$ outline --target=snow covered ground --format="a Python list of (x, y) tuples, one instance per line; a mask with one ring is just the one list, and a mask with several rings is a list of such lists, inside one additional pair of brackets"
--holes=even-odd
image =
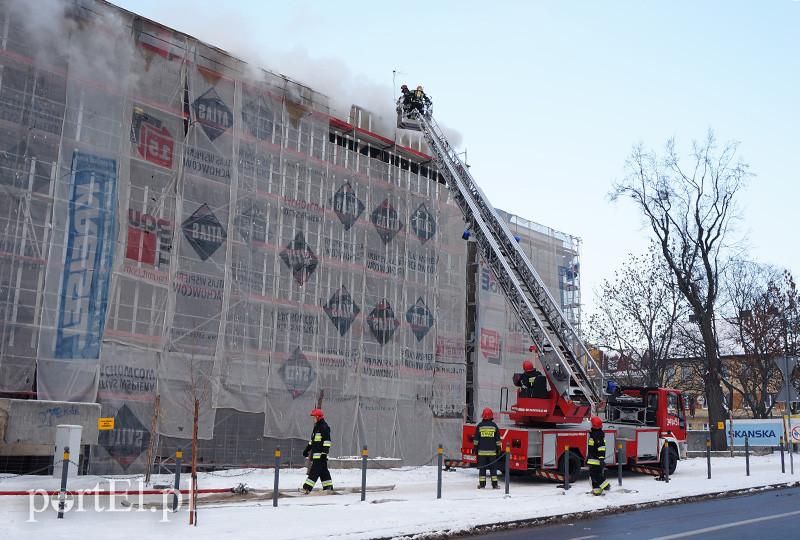
[[(30, 501), (28, 496), (0, 496), (0, 539), (32, 537), (117, 540), (145, 538), (149, 540), (183, 538), (215, 540), (226, 538), (267, 540), (324, 538), (363, 539), (414, 535), (427, 532), (463, 531), (479, 525), (552, 516), (724, 491), (800, 481), (800, 456), (796, 456), (797, 474), (791, 477), (787, 455), (787, 474), (781, 474), (780, 455), (751, 457), (751, 476), (745, 476), (745, 458), (713, 458), (713, 479), (706, 479), (706, 459), (692, 459), (681, 462), (669, 485), (642, 474), (625, 473), (622, 488), (618, 488), (615, 475), (609, 474), (613, 490), (603, 498), (589, 495), (589, 481), (585, 476), (566, 493), (552, 482), (512, 479), (510, 494), (507, 498), (502, 490), (476, 490), (477, 474), (474, 469), (443, 473), (443, 499), (436, 500), (436, 467), (368, 471), (368, 485), (396, 484), (393, 491), (368, 493), (366, 502), (362, 503), (358, 494), (317, 497), (281, 498), (277, 509), (269, 501), (254, 501), (200, 506), (198, 527), (189, 528), (186, 508), (162, 521), (162, 511), (134, 511), (117, 503), (117, 512), (95, 510), (93, 498), (87, 498), (82, 512), (72, 510), (60, 521), (53, 509), (33, 514), (34, 521), (30, 521)], [(272, 489), (274, 472), (239, 470), (200, 476), (199, 488), (230, 487), (243, 482), (253, 488)], [(0, 479), (0, 491), (58, 488), (58, 480), (45, 477), (19, 477)], [(360, 469), (332, 471), (336, 488), (360, 486)], [(281, 470), (281, 489), (297, 489), (304, 479), (304, 469)], [(94, 476), (70, 480), (69, 489), (108, 488), (108, 481)], [(37, 510), (43, 506), (43, 497), (34, 500)], [(157, 479), (169, 484), (169, 478), (165, 475)], [(106, 497), (100, 501), (103, 508), (109, 505)], [(126, 484), (117, 484), (117, 489), (126, 489)]]

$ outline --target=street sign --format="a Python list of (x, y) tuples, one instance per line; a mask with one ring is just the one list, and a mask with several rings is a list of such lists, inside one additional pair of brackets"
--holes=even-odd
[(784, 417), (785, 425), (786, 432), (788, 433), (787, 438), (791, 442), (798, 444), (800, 444), (800, 415), (791, 415), (791, 418), (787, 417)]
[(796, 357), (779, 357), (774, 359), (777, 366), (782, 373), (784, 382), (778, 395), (775, 401), (782, 402), (796, 402), (800, 401), (800, 358)]
[[(784, 433), (784, 427), (781, 419), (743, 419), (741, 420), (733, 420), (733, 426), (732, 433), (734, 446), (745, 446), (745, 437), (750, 447), (754, 447), (761, 446), (765, 447), (778, 446)], [(726, 420), (726, 431), (730, 434), (730, 422)], [(797, 434), (800, 436), (800, 429)]]
[(98, 430), (104, 431), (105, 430), (114, 430), (115, 418), (113, 417), (102, 417), (98, 419)]

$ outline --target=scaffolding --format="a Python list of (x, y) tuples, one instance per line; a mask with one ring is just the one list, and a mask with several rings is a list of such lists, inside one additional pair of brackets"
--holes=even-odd
[[(364, 443), (375, 453), (417, 464), (428, 461), (440, 442), (457, 455), (464, 408), (464, 286), (467, 248), (460, 238), (463, 222), (430, 158), (389, 138), (330, 116), (325, 96), (287, 78), (254, 68), (214, 47), (102, 1), (63, 2), (64, 10), (43, 33), (25, 1), (0, 2), (0, 187), (3, 191), (0, 238), (0, 392), (52, 400), (100, 402), (103, 416), (116, 417), (116, 429), (102, 434), (89, 463), (93, 473), (141, 471), (152, 437), (159, 437), (155, 454), (165, 454), (191, 437), (194, 402), (199, 401), (200, 460), (231, 464), (262, 463), (278, 443), (298, 457), (309, 428), (308, 410), (322, 405), (333, 428), (333, 455), (355, 455)], [(150, 432), (157, 395), (160, 399), (155, 433)]]

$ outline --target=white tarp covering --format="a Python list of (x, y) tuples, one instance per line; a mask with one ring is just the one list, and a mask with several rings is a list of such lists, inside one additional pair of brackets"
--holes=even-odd
[(30, 392), (35, 381), (39, 398), (101, 402), (104, 415), (116, 416), (119, 430), (101, 437), (102, 448), (92, 456), (124, 468), (141, 461), (149, 442), (155, 397), (160, 396), (159, 434), (190, 438), (194, 400), (200, 401), (199, 437), (214, 438), (215, 411), (222, 408), (265, 415), (264, 430), (252, 437), (306, 438), (309, 409), (321, 404), (334, 428), (334, 455), (353, 455), (363, 443), (375, 454), (404, 458), (409, 463), (427, 462), (440, 442), (457, 454), (465, 395), (464, 324), (465, 243), (461, 240), (462, 218), (434, 174), (378, 147), (331, 135), (326, 97), (287, 79), (256, 70), (214, 48), (100, 2), (64, 3), (41, 20), (20, 0), (0, 6), (2, 81), (0, 85), (0, 182), (5, 190), (0, 268), (3, 309), (0, 390)]

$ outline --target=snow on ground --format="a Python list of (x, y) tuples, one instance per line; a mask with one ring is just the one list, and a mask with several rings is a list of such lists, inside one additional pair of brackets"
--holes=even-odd
[[(361, 503), (359, 494), (281, 498), (277, 509), (269, 501), (238, 502), (199, 507), (199, 526), (190, 528), (185, 508), (164, 522), (161, 511), (128, 511), (117, 502), (117, 512), (97, 511), (91, 498), (85, 500), (83, 512), (69, 511), (63, 520), (57, 520), (54, 509), (34, 514), (35, 522), (29, 522), (29, 496), (0, 496), (0, 536), (3, 540), (26, 537), (120, 540), (145, 538), (149, 540), (184, 538), (211, 540), (225, 538), (270, 540), (323, 538), (364, 539), (418, 534), (426, 532), (467, 530), (478, 525), (560, 515), (577, 512), (797, 481), (800, 475), (790, 476), (787, 456), (787, 474), (781, 474), (780, 455), (751, 457), (751, 476), (745, 476), (745, 458), (714, 458), (712, 464), (713, 479), (707, 480), (705, 458), (681, 461), (669, 485), (642, 474), (625, 473), (622, 488), (618, 488), (615, 474), (609, 471), (613, 491), (602, 498), (589, 495), (589, 481), (585, 476), (566, 493), (553, 483), (513, 478), (509, 497), (505, 497), (503, 490), (476, 490), (477, 473), (474, 469), (443, 472), (443, 499), (436, 500), (436, 467), (368, 470), (368, 485), (397, 484), (393, 491), (368, 493), (366, 502)], [(200, 475), (199, 488), (230, 487), (242, 482), (253, 488), (272, 489), (274, 473), (270, 470), (239, 470)], [(28, 477), (0, 479), (0, 491), (40, 488), (58, 489), (58, 481), (50, 477)], [(332, 470), (335, 488), (360, 486), (360, 469)], [(280, 489), (293, 490), (300, 486), (305, 476), (304, 469), (281, 470)], [(82, 477), (70, 481), (69, 489), (108, 487), (108, 480), (95, 477)], [(156, 479), (169, 484), (169, 475), (163, 475)], [(41, 509), (43, 500), (40, 496), (34, 503)], [(100, 501), (103, 507), (109, 507), (106, 497)]]

